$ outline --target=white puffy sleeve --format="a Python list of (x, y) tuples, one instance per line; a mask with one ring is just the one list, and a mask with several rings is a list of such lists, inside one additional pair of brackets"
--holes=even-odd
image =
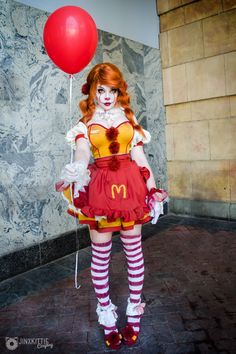
[(76, 140), (79, 138), (83, 138), (88, 139), (88, 133), (87, 128), (85, 124), (81, 122), (79, 122), (79, 123), (69, 130), (66, 135), (66, 141), (68, 145), (72, 146), (73, 149), (76, 150)]
[(134, 134), (133, 139), (131, 145), (131, 149), (135, 146), (141, 144), (139, 145), (143, 145), (140, 143), (146, 144), (150, 142), (151, 140), (151, 136), (149, 132), (147, 130), (143, 129), (143, 131), (145, 135), (144, 137), (139, 131), (135, 130), (134, 129)]
[[(145, 136), (142, 135), (140, 131), (134, 130), (134, 134), (133, 139), (131, 145), (131, 149), (135, 146), (139, 144), (141, 144), (140, 145), (149, 143), (151, 140), (151, 134), (146, 130), (142, 128), (143, 131)], [(138, 124), (137, 118), (134, 115), (134, 121)]]
[(144, 144), (146, 144), (150, 143), (151, 139), (151, 135), (147, 130), (143, 129), (144, 135), (146, 136), (143, 136), (140, 132), (136, 130), (134, 131), (134, 135), (132, 143), (132, 147), (136, 145), (141, 142)]

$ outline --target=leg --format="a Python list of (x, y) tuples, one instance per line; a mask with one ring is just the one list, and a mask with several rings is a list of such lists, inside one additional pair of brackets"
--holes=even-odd
[(103, 326), (105, 335), (106, 343), (108, 346), (112, 347), (113, 345), (117, 346), (121, 343), (117, 327), (116, 326), (116, 321), (117, 315), (115, 311), (117, 309), (115, 305), (113, 305), (110, 299), (109, 292), (109, 270), (110, 256), (112, 245), (112, 233), (99, 233), (95, 230), (90, 230), (91, 245), (92, 251), (91, 271), (92, 281), (98, 302), (97, 309), (96, 311), (98, 316), (99, 323)]
[(142, 249), (141, 236), (141, 225), (135, 225), (134, 230), (124, 231), (121, 232), (121, 240), (123, 244), (124, 251), (126, 256), (128, 268), (128, 275), (130, 295), (126, 312), (127, 316), (127, 324), (130, 329), (130, 325), (137, 336), (140, 330), (140, 320), (143, 313), (143, 309), (146, 304), (141, 304), (141, 295), (143, 287), (144, 275), (144, 261)]
[(91, 271), (92, 281), (97, 298), (99, 303), (104, 309), (108, 308), (110, 303), (109, 290), (109, 270), (110, 256), (112, 245), (112, 233), (99, 233), (95, 230), (90, 230), (91, 246), (92, 252)]

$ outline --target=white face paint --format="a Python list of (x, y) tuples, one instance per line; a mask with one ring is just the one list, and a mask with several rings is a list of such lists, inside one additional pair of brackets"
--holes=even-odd
[(96, 97), (98, 104), (98, 106), (107, 111), (114, 107), (117, 101), (118, 94), (118, 90), (109, 86), (103, 85), (98, 85), (97, 88), (96, 93)]

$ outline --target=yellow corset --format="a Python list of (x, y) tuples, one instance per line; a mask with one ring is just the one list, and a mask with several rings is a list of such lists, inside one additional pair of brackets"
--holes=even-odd
[(122, 123), (118, 127), (114, 128), (115, 127), (108, 128), (96, 123), (91, 124), (88, 128), (88, 135), (91, 145), (91, 149), (94, 159), (113, 155), (114, 154), (124, 154), (129, 153), (132, 140), (133, 139), (134, 131), (132, 124), (127, 121)]

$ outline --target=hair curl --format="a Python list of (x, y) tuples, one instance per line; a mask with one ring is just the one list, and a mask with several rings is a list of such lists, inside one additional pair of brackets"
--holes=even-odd
[(94, 101), (96, 93), (97, 85), (105, 85), (109, 86), (118, 90), (117, 102), (120, 106), (124, 108), (124, 111), (127, 118), (131, 123), (136, 130), (140, 131), (141, 134), (144, 135), (144, 133), (141, 126), (135, 122), (134, 117), (134, 113), (130, 107), (130, 97), (126, 90), (128, 86), (124, 79), (122, 74), (118, 68), (114, 64), (110, 63), (100, 63), (93, 67), (93, 68), (89, 73), (87, 77), (86, 86), (88, 89), (88, 98), (83, 100), (79, 102), (79, 106), (82, 112), (83, 116), (81, 121), (86, 124), (92, 117), (95, 111), (96, 107)]

